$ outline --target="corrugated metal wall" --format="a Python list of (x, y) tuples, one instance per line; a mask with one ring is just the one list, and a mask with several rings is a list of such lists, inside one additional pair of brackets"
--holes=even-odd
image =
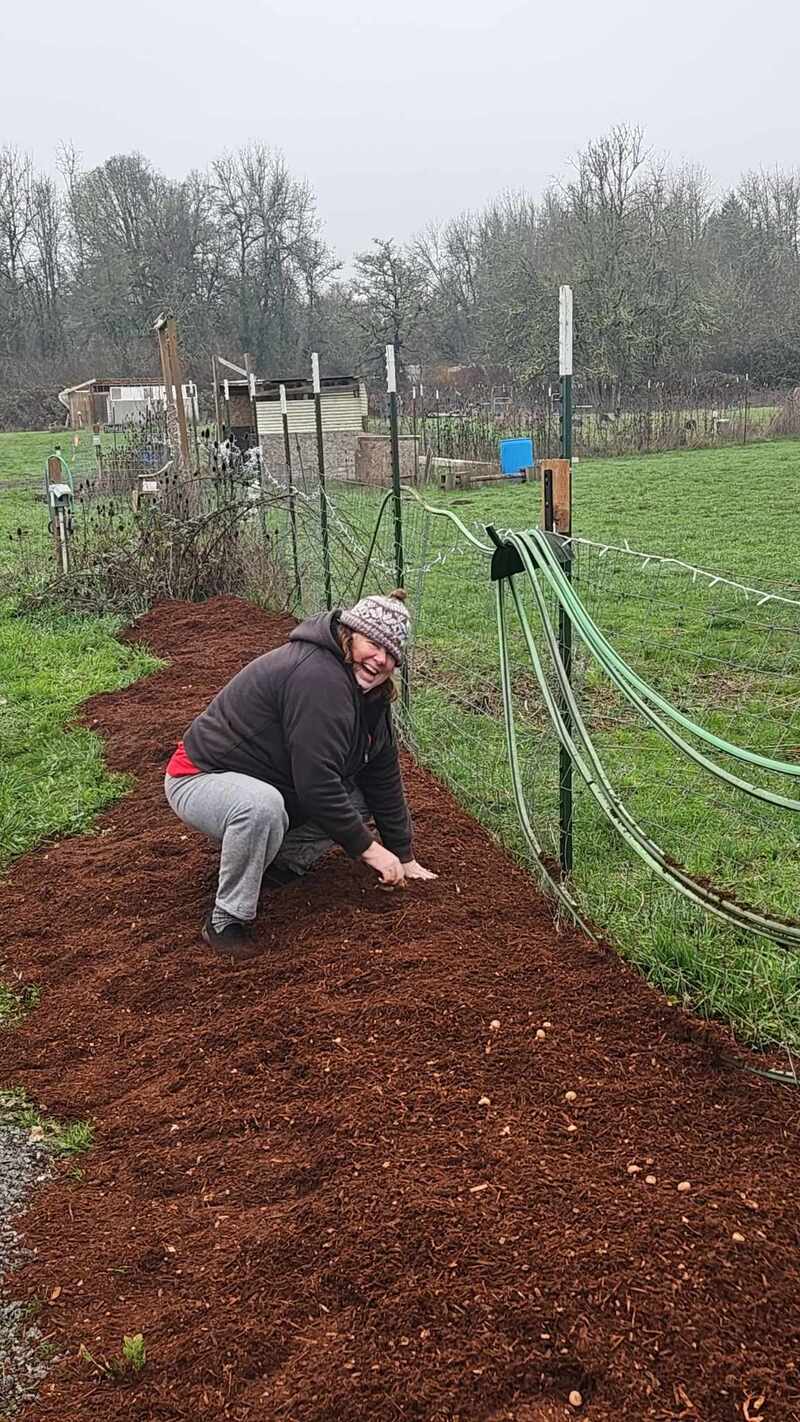
[[(324, 432), (345, 431), (361, 431), (367, 412), (366, 395), (362, 386), (362, 392), (357, 395), (349, 391), (322, 393), (322, 419)], [(316, 428), (314, 399), (288, 400), (288, 420), (290, 433), (314, 433)], [(279, 400), (256, 399), (256, 405), (258, 434), (263, 436), (281, 434), (283, 427)]]

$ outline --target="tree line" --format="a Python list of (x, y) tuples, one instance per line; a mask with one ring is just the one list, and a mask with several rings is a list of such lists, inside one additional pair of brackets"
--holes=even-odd
[(654, 157), (640, 128), (622, 124), (586, 146), (565, 175), (538, 198), (514, 192), (427, 228), (408, 242), (382, 236), (353, 258), (348, 275), (324, 238), (320, 214), (310, 185), (290, 172), (282, 155), (259, 142), (223, 155), (180, 180), (168, 179), (141, 153), (117, 155), (88, 170), (69, 146), (58, 153), (58, 176), (37, 172), (29, 156), (9, 146), (0, 150), (0, 383), (8, 409), (24, 407), (26, 391), (41, 393), (93, 375), (117, 377), (154, 372), (153, 319), (164, 308), (177, 316), (188, 367), (200, 384), (207, 382), (211, 352), (252, 352), (258, 372), (289, 375), (306, 370), (311, 349), (323, 351), (326, 371), (378, 377), (384, 345), (394, 341), (402, 374), (410, 366), (478, 366), (520, 387), (551, 374), (557, 361), (556, 287), (569, 281), (575, 293), (577, 365), (601, 404), (611, 404), (618, 389), (650, 380), (679, 382), (711, 372), (732, 373), (772, 386), (800, 382), (800, 170), (747, 172), (732, 189), (718, 195), (705, 172)]

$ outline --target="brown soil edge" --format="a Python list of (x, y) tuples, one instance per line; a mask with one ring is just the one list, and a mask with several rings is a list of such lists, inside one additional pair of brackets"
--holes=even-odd
[[(83, 719), (106, 738), (109, 765), (137, 775), (136, 789), (103, 816), (96, 834), (45, 846), (18, 862), (0, 892), (0, 959), (43, 988), (41, 1006), (3, 1040), (2, 1074), (59, 1117), (92, 1116), (98, 1135), (81, 1180), (65, 1177), (41, 1191), (23, 1223), (32, 1256), (14, 1283), (17, 1294), (43, 1300), (42, 1327), (63, 1355), (23, 1422), (58, 1422), (422, 1419), (434, 1422), (558, 1419), (800, 1418), (797, 1173), (798, 1097), (747, 1074), (719, 1071), (690, 1017), (672, 1009), (611, 952), (553, 924), (550, 908), (529, 880), (428, 774), (406, 767), (421, 856), (442, 874), (438, 882), (383, 896), (363, 870), (336, 854), (304, 885), (264, 901), (258, 924), (265, 957), (233, 972), (215, 963), (196, 932), (216, 877), (214, 848), (179, 825), (162, 799), (163, 764), (184, 726), (235, 668), (283, 638), (290, 624), (228, 597), (202, 605), (162, 604), (130, 632), (171, 663), (144, 682), (86, 704)], [(77, 1358), (82, 1343), (96, 1356), (119, 1355), (122, 1334), (142, 1331), (148, 1344), (148, 1366), (130, 1385), (107, 1384)]]

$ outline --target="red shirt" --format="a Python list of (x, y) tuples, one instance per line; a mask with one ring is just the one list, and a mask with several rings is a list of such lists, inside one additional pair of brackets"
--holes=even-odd
[(184, 744), (181, 739), (166, 768), (166, 773), (171, 776), (176, 777), (199, 774), (200, 770), (190, 759), (184, 749)]

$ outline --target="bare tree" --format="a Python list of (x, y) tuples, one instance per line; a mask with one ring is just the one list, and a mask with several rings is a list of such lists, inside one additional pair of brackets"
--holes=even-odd
[(5, 347), (8, 354), (22, 350), (24, 343), (24, 302), (25, 256), (32, 229), (32, 166), (30, 158), (14, 148), (8, 146), (0, 149), (0, 294), (4, 310)]
[(252, 350), (261, 364), (271, 361), (282, 366), (298, 358), (299, 348), (305, 345), (321, 285), (333, 275), (338, 265), (321, 239), (315, 201), (308, 185), (293, 178), (282, 155), (260, 144), (252, 144), (233, 153), (225, 154), (211, 166), (216, 216), (231, 245), (231, 280), (238, 312), (238, 347)]
[(87, 172), (71, 145), (59, 150), (57, 179), (36, 172), (29, 157), (8, 146), (0, 150), (0, 377), (9, 385), (48, 389), (96, 370), (153, 370), (151, 323), (155, 312), (167, 305), (179, 316), (187, 357), (206, 357), (213, 349), (252, 350), (260, 368), (282, 373), (303, 367), (310, 347), (324, 351), (327, 369), (380, 369), (386, 343), (396, 345), (401, 369), (411, 359), (497, 366), (523, 384), (553, 373), (556, 362), (555, 290), (565, 280), (576, 289), (576, 361), (601, 402), (613, 406), (623, 385), (647, 379), (680, 381), (708, 369), (742, 372), (768, 382), (800, 381), (800, 171), (765, 170), (745, 174), (731, 192), (712, 202), (705, 174), (654, 157), (639, 126), (622, 124), (587, 144), (564, 179), (536, 201), (525, 192), (501, 194), (482, 210), (429, 226), (410, 244), (384, 239), (357, 255), (348, 281), (322, 235), (315, 199), (307, 183), (292, 174), (281, 154), (259, 142), (222, 155), (205, 171), (170, 180), (139, 153), (117, 154)]
[(371, 250), (358, 254), (355, 260), (355, 276), (351, 284), (354, 301), (354, 316), (364, 339), (363, 358), (379, 367), (383, 360), (385, 345), (394, 344), (399, 371), (403, 370), (419, 328), (430, 290), (426, 272), (417, 252), (412, 248), (404, 251), (391, 240), (375, 239)]
[(429, 339), (440, 355), (456, 361), (466, 361), (477, 357), (478, 270), (480, 258), (479, 228), (475, 217), (467, 211), (443, 225), (432, 225), (414, 242), (414, 252), (426, 273), (431, 291), (431, 301), (428, 311)]
[(43, 356), (53, 355), (62, 344), (61, 304), (62, 288), (63, 211), (55, 183), (50, 177), (39, 177), (33, 182), (31, 190), (31, 229), (32, 253), (26, 265), (28, 287), (37, 317), (38, 338), (40, 351)]

